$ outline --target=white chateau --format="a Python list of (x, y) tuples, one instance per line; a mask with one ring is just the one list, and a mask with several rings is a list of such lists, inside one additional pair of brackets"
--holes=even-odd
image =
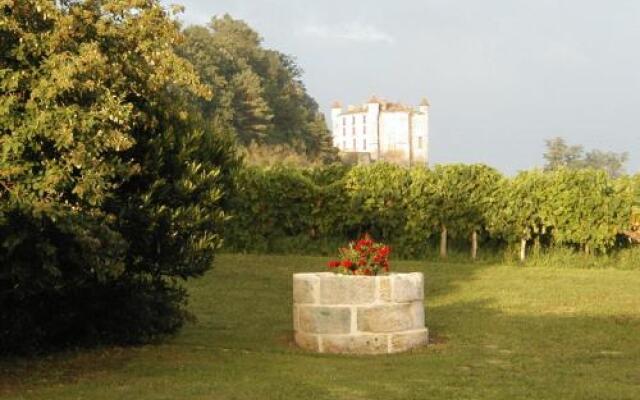
[(418, 106), (409, 106), (398, 103), (389, 102), (372, 97), (367, 103), (357, 106), (350, 106), (345, 110), (338, 101), (333, 104), (331, 110), (333, 143), (343, 154), (356, 153), (355, 155), (368, 155), (369, 160), (383, 160), (408, 165), (428, 164), (428, 140), (429, 102), (424, 98)]

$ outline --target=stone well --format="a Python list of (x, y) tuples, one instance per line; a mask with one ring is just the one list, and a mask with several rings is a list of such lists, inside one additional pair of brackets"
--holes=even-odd
[(425, 326), (424, 299), (424, 279), (422, 273), (400, 273), (381, 276), (362, 276), (342, 275), (329, 272), (322, 273), (299, 273), (293, 275), (293, 319), (295, 342), (302, 348), (317, 352), (326, 353), (380, 354), (400, 352), (428, 344), (428, 332)]

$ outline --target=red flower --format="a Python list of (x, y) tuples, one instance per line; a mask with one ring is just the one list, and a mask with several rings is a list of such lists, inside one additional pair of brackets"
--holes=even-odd
[(356, 247), (357, 246), (359, 248), (365, 247), (369, 247), (373, 244), (373, 240), (371, 238), (368, 233), (365, 233), (357, 243)]
[(388, 257), (391, 252), (391, 248), (381, 243), (377, 243), (366, 233), (357, 240), (349, 242), (348, 247), (339, 248), (340, 261), (328, 261), (329, 268), (334, 268), (341, 267), (345, 269), (339, 272), (355, 275), (375, 275), (383, 271), (389, 271)]
[(390, 247), (388, 246), (383, 246), (378, 250), (377, 255), (378, 255), (382, 257), (385, 257), (389, 255), (391, 251)]
[(342, 266), (346, 268), (351, 268), (353, 266), (353, 262), (349, 260), (342, 260), (341, 263)]

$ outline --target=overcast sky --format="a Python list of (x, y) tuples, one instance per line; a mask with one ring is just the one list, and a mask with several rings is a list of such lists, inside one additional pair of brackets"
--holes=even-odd
[(326, 113), (332, 100), (340, 100), (345, 104), (361, 103), (374, 93), (389, 100), (416, 103), (425, 95), (431, 102), (430, 158), (432, 163), (481, 162), (489, 164), (507, 173), (543, 165), (544, 138), (562, 136), (572, 143), (615, 152), (627, 151), (630, 155), (629, 172), (640, 172), (640, 0), (399, 0), (387, 1), (365, 0), (173, 0), (187, 7), (182, 19), (187, 23), (206, 23), (212, 16), (226, 13), (246, 21), (263, 36), (265, 45), (294, 56), (304, 71), (304, 83)]

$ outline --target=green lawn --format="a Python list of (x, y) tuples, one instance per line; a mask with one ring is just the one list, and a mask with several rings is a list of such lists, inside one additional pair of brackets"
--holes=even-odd
[(640, 271), (532, 268), (479, 264), (395, 262), (395, 270), (425, 272), (427, 324), (430, 329), (432, 345), (412, 353), (387, 356), (332, 356), (305, 353), (291, 345), (291, 273), (323, 269), (324, 257), (222, 255), (214, 270), (189, 285), (192, 295), (191, 309), (199, 321), (186, 327), (177, 336), (160, 344), (134, 348), (112, 348), (61, 354), (35, 361), (23, 360), (0, 362), (0, 398), (6, 399), (434, 399), (640, 399)]

